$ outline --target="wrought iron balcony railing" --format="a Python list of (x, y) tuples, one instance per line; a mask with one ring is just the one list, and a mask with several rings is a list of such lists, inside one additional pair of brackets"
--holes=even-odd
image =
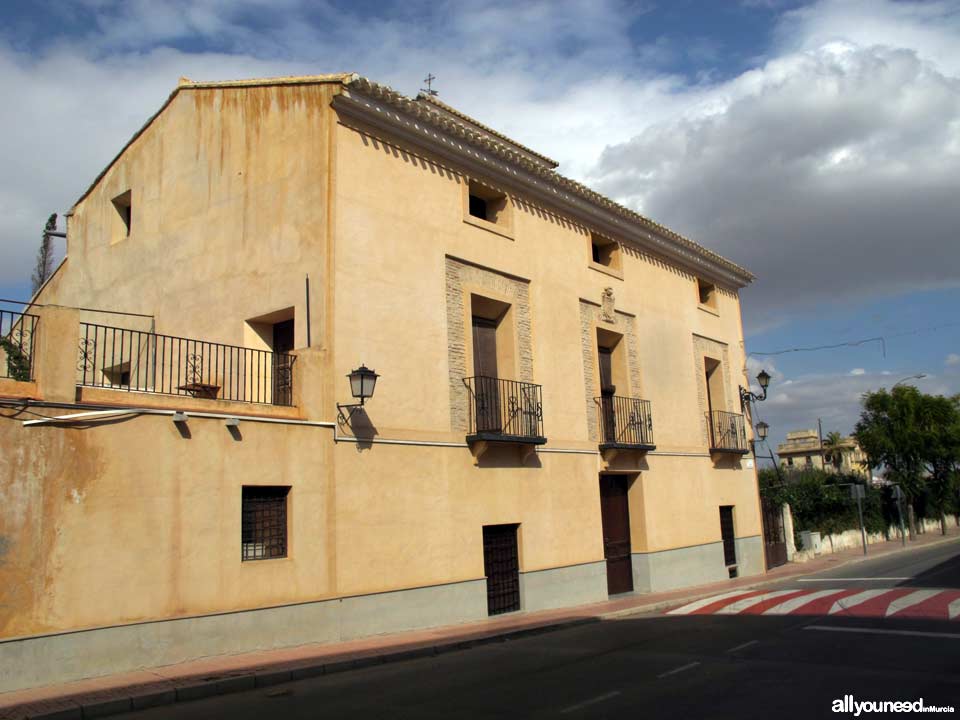
[(531, 444), (542, 444), (546, 442), (543, 432), (541, 385), (484, 376), (476, 376), (464, 379), (469, 391), (469, 431), (468, 440), (508, 441)]
[(22, 381), (29, 381), (33, 379), (35, 341), (34, 337), (39, 318), (34, 315), (12, 311), (0, 310), (0, 378), (7, 378)]
[(83, 386), (254, 403), (288, 406), (293, 405), (293, 355), (80, 322), (80, 333), (77, 384)]
[(746, 438), (744, 416), (740, 414), (721, 411), (713, 411), (706, 414), (708, 427), (710, 450), (717, 452), (724, 452), (742, 454), (747, 454), (749, 450)]
[(622, 449), (651, 450), (655, 449), (652, 431), (653, 427), (650, 401), (636, 398), (617, 396), (605, 396), (595, 398), (598, 409), (600, 432), (600, 449)]

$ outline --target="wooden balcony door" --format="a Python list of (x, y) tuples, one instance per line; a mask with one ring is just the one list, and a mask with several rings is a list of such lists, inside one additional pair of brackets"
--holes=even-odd
[[(280, 405), (292, 405), (292, 374), (291, 358), (286, 356), (274, 355), (274, 363), (272, 375), (273, 397), (273, 403)], [(273, 325), (272, 349), (274, 353), (284, 354), (294, 350), (294, 320), (290, 319)]]
[(500, 400), (497, 361), (496, 321), (474, 316), (472, 320), (473, 349), (475, 384), (476, 428), (477, 432), (490, 432), (499, 433), (503, 431), (502, 414), (500, 410)]
[(612, 348), (598, 347), (598, 354), (600, 377), (602, 427), (603, 443), (615, 443), (617, 438), (615, 403), (614, 397), (616, 390), (613, 380)]
[(607, 575), (608, 593), (611, 595), (633, 591), (633, 584), (628, 497), (627, 493), (628, 477), (619, 475), (600, 475), (601, 515), (605, 558), (607, 566)]

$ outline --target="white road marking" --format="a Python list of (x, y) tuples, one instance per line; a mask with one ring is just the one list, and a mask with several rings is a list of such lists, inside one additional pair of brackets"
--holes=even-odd
[(890, 603), (886, 611), (886, 616), (888, 617), (907, 608), (911, 607), (939, 594), (942, 590), (918, 590), (899, 598)]
[(960, 639), (960, 634), (899, 630), (889, 630), (873, 628), (839, 627), (810, 625), (801, 629), (805, 630), (810, 630), (857, 633), (880, 634), (942, 638), (947, 639)]
[(879, 596), (889, 592), (889, 588), (866, 590), (853, 595), (842, 598), (835, 603), (828, 612), (830, 615), (847, 610)]
[(836, 577), (834, 578), (802, 578), (797, 580), (797, 582), (828, 582), (851, 581), (901, 581), (913, 579), (912, 577)]
[(700, 662), (696, 661), (687, 664), (663, 673), (657, 676), (659, 680), (660, 679), (691, 669), (700, 665)]
[(783, 590), (773, 591), (742, 599), (734, 602), (718, 610), (716, 614), (737, 614), (748, 608), (767, 600), (785, 595), (795, 593), (797, 590)]
[(729, 653), (733, 653), (759, 643), (759, 640), (752, 640), (742, 644), (729, 649), (725, 652)]
[(621, 691), (611, 691), (611, 692), (601, 695), (577, 704), (568, 707), (561, 710), (560, 713), (563, 714), (571, 713), (594, 704), (613, 698), (621, 694)]
[(740, 596), (752, 592), (749, 590), (738, 590), (702, 599), (674, 609), (666, 614), (688, 614), (708, 605), (727, 598)]
[(960, 613), (960, 598), (950, 603), (948, 607), (948, 619), (952, 620), (957, 617)]
[(842, 592), (842, 589), (831, 589), (829, 590), (815, 591), (786, 601), (780, 604), (767, 609), (763, 614), (766, 615), (784, 615), (789, 614), (795, 610), (817, 599)]

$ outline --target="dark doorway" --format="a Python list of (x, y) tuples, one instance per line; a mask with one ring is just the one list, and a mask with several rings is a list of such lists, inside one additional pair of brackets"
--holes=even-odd
[(500, 400), (497, 361), (496, 321), (474, 316), (472, 317), (474, 366), (476, 401), (476, 426), (478, 432), (502, 432), (502, 414), (500, 410)]
[(628, 497), (627, 493), (628, 477), (619, 475), (600, 475), (601, 514), (604, 545), (604, 554), (607, 566), (608, 593), (611, 595), (633, 591), (633, 584)]
[(616, 390), (613, 380), (613, 372), (612, 349), (604, 347), (598, 347), (598, 353), (600, 376), (601, 395), (602, 431), (604, 443), (615, 443), (617, 438), (616, 420), (614, 398)]
[(725, 564), (728, 569), (730, 578), (737, 577), (737, 563), (735, 543), (734, 510), (734, 506), (721, 506), (719, 509), (721, 534), (723, 547), (724, 559)]
[(493, 615), (520, 610), (519, 565), (517, 535), (517, 524), (483, 526), (484, 560), (484, 569), (487, 580), (488, 615)]
[(761, 497), (766, 564), (766, 568), (769, 569), (783, 565), (787, 562), (787, 556), (782, 505), (769, 499)]
[(274, 353), (273, 382), (273, 403), (279, 405), (292, 405), (292, 357), (286, 354), (294, 349), (294, 320), (290, 319), (273, 324), (273, 338), (272, 348)]

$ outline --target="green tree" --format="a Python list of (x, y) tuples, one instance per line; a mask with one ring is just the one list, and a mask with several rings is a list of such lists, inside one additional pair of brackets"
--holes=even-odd
[(922, 430), (922, 446), (921, 455), (927, 477), (930, 504), (939, 516), (942, 534), (946, 534), (946, 522), (945, 513), (953, 504), (952, 499), (955, 491), (957, 475), (960, 468), (960, 395), (949, 398), (940, 396), (922, 395), (920, 407), (920, 419)]
[(57, 221), (57, 214), (53, 212), (48, 219), (45, 225), (32, 276), (32, 294), (36, 294), (53, 272), (53, 251), (50, 233), (56, 229)]

